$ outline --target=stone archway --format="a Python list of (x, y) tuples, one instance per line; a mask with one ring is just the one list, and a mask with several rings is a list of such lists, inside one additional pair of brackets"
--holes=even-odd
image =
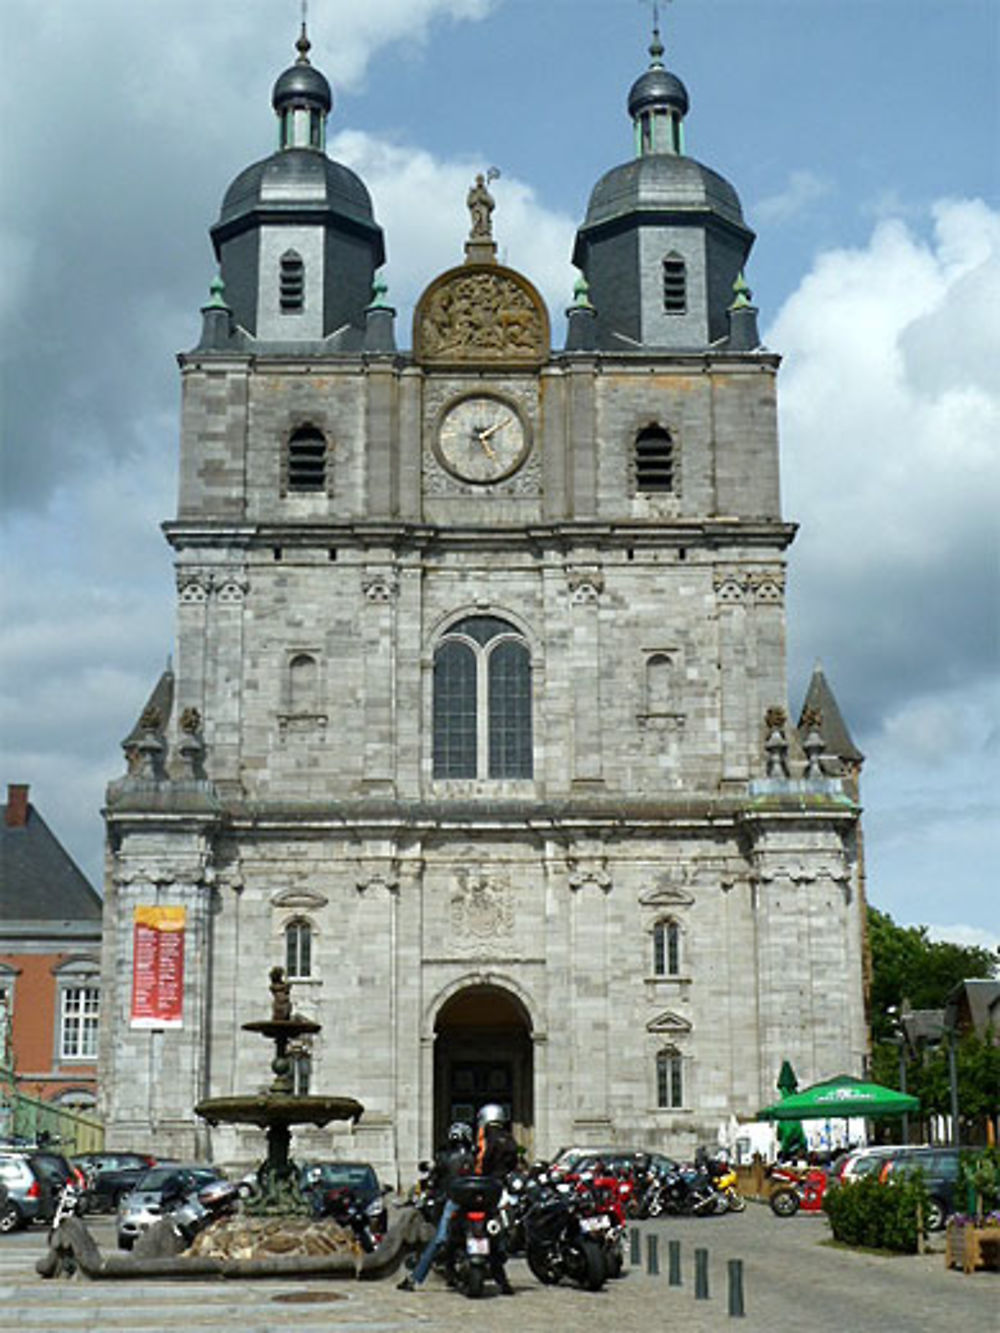
[(531, 1019), (521, 1000), (510, 991), (496, 985), (469, 985), (444, 1001), (435, 1020), (434, 1067), (434, 1142), (441, 1142), (453, 1120), (473, 1122), (479, 1107), (488, 1102), (498, 1103), (507, 1109), (515, 1138), (531, 1155), (534, 1135), (534, 1069)]

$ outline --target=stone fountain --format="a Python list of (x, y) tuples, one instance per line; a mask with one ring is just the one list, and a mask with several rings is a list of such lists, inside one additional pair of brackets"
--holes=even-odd
[(310, 1124), (320, 1128), (335, 1120), (359, 1120), (365, 1108), (354, 1098), (322, 1095), (296, 1095), (293, 1090), (292, 1063), (287, 1050), (296, 1039), (321, 1031), (321, 1025), (292, 1013), (290, 987), (280, 966), (270, 969), (271, 1017), (242, 1024), (243, 1030), (260, 1034), (274, 1042), (275, 1053), (271, 1066), (274, 1078), (269, 1088), (258, 1094), (205, 1098), (195, 1106), (195, 1112), (213, 1126), (221, 1123), (256, 1125), (266, 1131), (267, 1155), (257, 1172), (257, 1187), (245, 1203), (244, 1212), (258, 1216), (307, 1216), (311, 1210), (299, 1187), (298, 1172), (290, 1155), (292, 1126)]

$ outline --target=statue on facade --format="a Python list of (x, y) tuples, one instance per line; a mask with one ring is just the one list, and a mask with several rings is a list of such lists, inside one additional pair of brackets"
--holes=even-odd
[(471, 187), (466, 200), (471, 218), (470, 240), (492, 240), (492, 216), (495, 206), (495, 201), (487, 187), (487, 178), (481, 173), (476, 175), (475, 184)]

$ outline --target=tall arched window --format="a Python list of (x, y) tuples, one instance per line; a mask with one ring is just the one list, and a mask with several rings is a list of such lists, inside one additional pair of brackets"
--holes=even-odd
[(672, 252), (663, 259), (663, 293), (664, 311), (669, 314), (686, 314), (686, 267), (684, 259), (676, 252)]
[(435, 650), (433, 672), (433, 775), (437, 778), (530, 778), (533, 772), (530, 651), (526, 642), (512, 624), (495, 617), (480, 616), (463, 619), (449, 629)]
[(674, 1047), (667, 1047), (658, 1052), (656, 1058), (657, 1107), (661, 1109), (676, 1109), (684, 1106), (684, 1088), (683, 1061), (680, 1052)]
[(326, 485), (326, 469), (327, 447), (323, 433), (316, 426), (306, 425), (295, 430), (289, 438), (287, 449), (287, 490), (297, 492), (324, 492)]
[(673, 920), (665, 920), (656, 923), (653, 930), (653, 975), (658, 976), (677, 976), (680, 972), (680, 955), (681, 933), (679, 924)]
[(635, 467), (636, 487), (639, 492), (669, 492), (673, 491), (674, 475), (673, 442), (668, 431), (659, 426), (648, 426), (637, 434), (635, 444)]
[(290, 980), (300, 980), (312, 977), (312, 927), (307, 921), (299, 919), (290, 922), (285, 929), (286, 976)]

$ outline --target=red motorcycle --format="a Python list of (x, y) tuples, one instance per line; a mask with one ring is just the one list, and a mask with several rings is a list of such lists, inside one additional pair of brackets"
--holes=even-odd
[(801, 1209), (805, 1212), (818, 1212), (822, 1210), (824, 1195), (827, 1183), (827, 1174), (819, 1169), (797, 1170), (789, 1167), (773, 1166), (768, 1171), (772, 1186), (768, 1201), (772, 1210), (778, 1217), (791, 1217)]

